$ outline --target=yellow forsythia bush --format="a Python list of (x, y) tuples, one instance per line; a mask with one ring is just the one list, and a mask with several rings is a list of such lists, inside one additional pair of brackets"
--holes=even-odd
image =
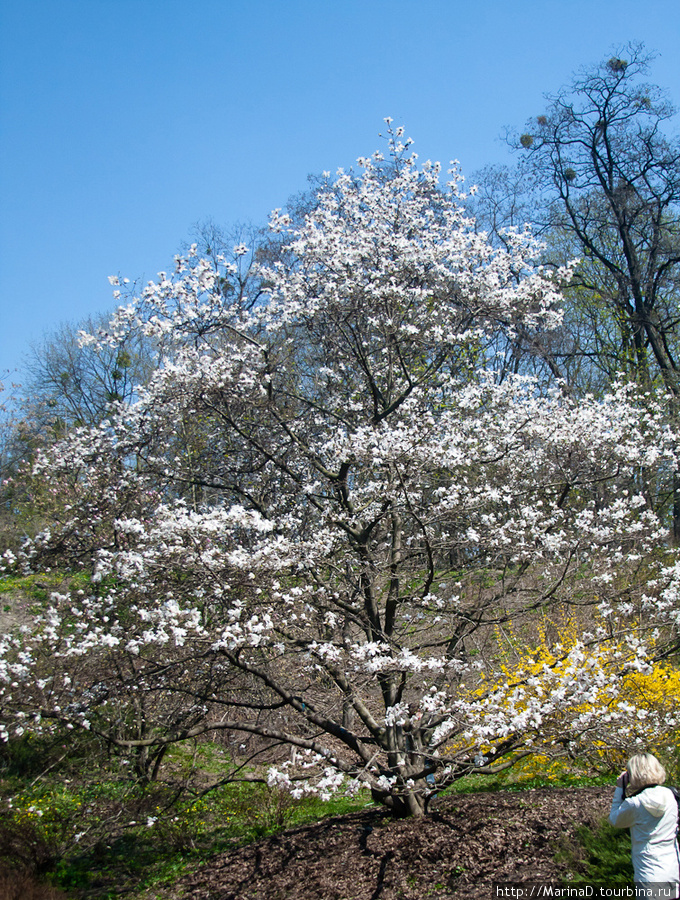
[[(566, 769), (610, 770), (620, 766), (631, 753), (649, 749), (663, 757), (675, 756), (680, 722), (680, 671), (668, 661), (653, 662), (642, 656), (636, 643), (603, 639), (604, 629), (596, 629), (600, 636), (594, 639), (592, 629), (586, 637), (582, 625), (575, 621), (557, 622), (546, 618), (533, 626), (530, 638), (518, 636), (511, 627), (497, 632), (495, 659), (481, 675), (478, 683), (467, 687), (467, 700), (474, 701), (476, 721), (446, 750), (458, 754), (465, 749), (482, 753), (491, 765), (497, 749), (513, 737), (517, 756), (530, 751), (532, 756), (521, 760), (517, 768), (525, 778), (563, 774)], [(504, 723), (505, 731), (493, 736), (492, 724)]]

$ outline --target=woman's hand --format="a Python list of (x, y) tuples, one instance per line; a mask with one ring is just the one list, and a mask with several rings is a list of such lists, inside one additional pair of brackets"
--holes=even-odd
[(619, 776), (616, 783), (617, 785), (625, 790), (628, 783), (628, 775), (627, 771), (623, 771)]

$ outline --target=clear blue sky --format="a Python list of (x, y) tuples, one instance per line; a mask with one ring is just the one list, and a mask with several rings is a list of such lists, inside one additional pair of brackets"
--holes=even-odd
[(680, 1), (669, 0), (335, 0), (0, 0), (0, 372), (19, 368), (29, 345), (60, 324), (113, 308), (108, 275), (149, 278), (166, 268), (197, 222), (211, 218), (225, 227), (238, 222), (265, 224), (269, 211), (306, 186), (306, 175), (349, 165), (382, 145), (378, 136), (387, 115), (404, 125), (421, 159), (459, 160), (468, 175), (487, 164), (511, 159), (500, 137), (504, 126), (519, 126), (543, 109), (543, 95), (568, 81), (573, 70), (600, 60), (615, 46), (635, 39), (660, 54), (650, 75), (680, 106)]

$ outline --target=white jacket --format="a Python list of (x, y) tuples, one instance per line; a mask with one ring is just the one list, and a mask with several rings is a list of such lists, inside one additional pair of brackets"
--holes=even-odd
[(673, 793), (667, 788), (657, 785), (648, 787), (631, 797), (624, 799), (622, 787), (616, 787), (609, 818), (612, 825), (619, 828), (630, 828), (632, 849), (632, 860), (636, 882), (649, 883), (679, 882), (679, 860), (676, 830), (678, 819), (678, 807)]

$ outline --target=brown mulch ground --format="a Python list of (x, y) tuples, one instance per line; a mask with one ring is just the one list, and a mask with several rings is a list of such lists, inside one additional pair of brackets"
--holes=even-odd
[(577, 826), (594, 823), (607, 815), (612, 795), (611, 788), (568, 788), (436, 797), (428, 817), (417, 820), (391, 820), (379, 811), (372, 809), (297, 828), (218, 856), (186, 876), (162, 896), (166, 900), (370, 900), (423, 900), (428, 897), (480, 900), (493, 897), (492, 884), (500, 882), (545, 882), (558, 884), (563, 871), (553, 858), (559, 846), (569, 842)]

